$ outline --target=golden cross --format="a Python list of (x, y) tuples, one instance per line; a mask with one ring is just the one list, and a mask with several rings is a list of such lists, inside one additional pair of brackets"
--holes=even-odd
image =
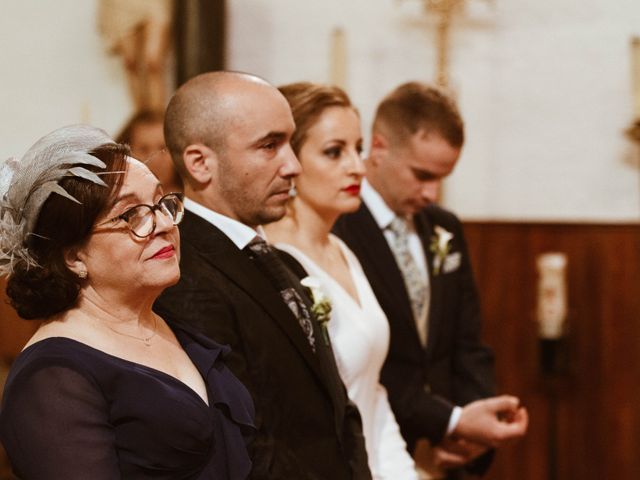
[(436, 84), (442, 87), (448, 87), (449, 44), (450, 30), (451, 23), (454, 16), (464, 5), (465, 0), (423, 0), (426, 10), (438, 15), (438, 21), (436, 33), (437, 59)]

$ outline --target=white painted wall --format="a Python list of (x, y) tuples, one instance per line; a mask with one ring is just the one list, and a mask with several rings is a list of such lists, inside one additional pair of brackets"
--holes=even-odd
[(131, 111), (122, 67), (117, 59), (107, 55), (96, 29), (96, 0), (0, 0), (0, 157), (20, 156), (41, 136), (58, 127), (72, 123), (87, 122), (103, 128), (114, 135)]
[[(629, 36), (640, 33), (640, 0), (492, 0), (468, 0), (467, 11), (454, 27), (451, 76), (467, 126), (468, 140), (458, 167), (446, 184), (444, 203), (467, 218), (613, 222), (640, 221), (640, 170), (626, 162), (630, 147), (621, 133), (632, 117), (629, 53)], [(328, 81), (330, 31), (338, 25), (346, 30), (349, 61), (348, 90), (361, 112), (366, 130), (378, 99), (399, 83), (415, 79), (431, 80), (434, 75), (433, 20), (426, 17), (419, 0), (229, 0), (229, 67), (261, 74), (275, 84), (301, 80)], [(59, 126), (86, 120), (114, 134), (131, 111), (120, 62), (106, 54), (95, 27), (96, 0), (0, 0), (0, 157), (20, 156), (38, 137)]]
[[(453, 31), (451, 76), (467, 126), (467, 143), (457, 170), (446, 183), (444, 203), (468, 218), (489, 219), (617, 222), (640, 222), (640, 170), (627, 162), (631, 147), (621, 133), (632, 118), (629, 41), (631, 34), (640, 34), (640, 2), (636, 0), (492, 0), (468, 0), (468, 9), (457, 22)], [(277, 84), (301, 80), (329, 81), (329, 36), (335, 26), (346, 28), (349, 64), (347, 89), (360, 109), (367, 129), (377, 100), (398, 84), (412, 79), (434, 79), (433, 19), (427, 18), (419, 0), (230, 0), (230, 36), (228, 56), (231, 68), (254, 72)]]

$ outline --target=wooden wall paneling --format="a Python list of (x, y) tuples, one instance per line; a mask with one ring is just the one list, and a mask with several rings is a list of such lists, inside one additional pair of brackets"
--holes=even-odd
[[(640, 440), (640, 343), (640, 225), (574, 225), (525, 223), (465, 222), (465, 228), (480, 292), (484, 319), (484, 337), (496, 352), (498, 380), (501, 392), (513, 393), (521, 397), (531, 416), (529, 433), (523, 441), (500, 450), (487, 479), (567, 479), (640, 478), (640, 457), (636, 453)], [(536, 281), (535, 256), (548, 251), (561, 251), (568, 255), (569, 328), (564, 347), (567, 360), (564, 371), (551, 376), (541, 373), (535, 319)], [(554, 394), (556, 399), (556, 425), (551, 418)]]
[[(484, 323), (484, 338), (496, 352), (496, 369), (500, 391), (518, 395), (529, 410), (531, 421), (528, 435), (519, 443), (501, 448), (486, 480), (511, 480), (572, 479), (591, 480), (640, 478), (640, 456), (637, 451), (640, 440), (640, 295), (640, 225), (570, 225), (525, 223), (465, 222), (465, 230), (480, 292)], [(541, 373), (535, 313), (537, 275), (535, 265), (536, 256), (546, 251), (561, 251), (568, 255), (569, 330), (565, 342), (567, 361), (565, 370), (552, 376)], [(0, 360), (13, 360), (38, 324), (19, 319), (4, 298), (0, 302)], [(554, 396), (556, 396), (555, 425), (551, 416)]]

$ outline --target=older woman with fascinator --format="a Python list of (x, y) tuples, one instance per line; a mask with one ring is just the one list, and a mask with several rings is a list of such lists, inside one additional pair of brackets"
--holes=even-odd
[(55, 131), (39, 140), (20, 161), (10, 160), (0, 165), (0, 270), (9, 276), (7, 293), (18, 314), (25, 319), (40, 319), (44, 322), (15, 361), (7, 381), (0, 418), (0, 436), (17, 476), (24, 479), (103, 479), (126, 478), (202, 479), (246, 479), (251, 467), (245, 444), (253, 432), (253, 406), (247, 391), (224, 365), (225, 348), (198, 334), (166, 322), (151, 311), (152, 304), (163, 289), (179, 281), (179, 236), (177, 226), (184, 213), (180, 194), (164, 194), (156, 178), (143, 164), (127, 155), (127, 148), (113, 142), (103, 131), (87, 126), (70, 126)]
[(328, 329), (340, 374), (348, 390), (349, 396), (361, 413), (369, 466), (375, 480), (417, 480), (417, 473), (388, 402), (386, 391), (379, 381), (380, 371), (389, 347), (389, 327), (386, 318), (356, 257), (340, 239), (330, 233), (339, 215), (357, 210), (361, 202), (359, 191), (365, 171), (361, 156), (362, 142), (359, 116), (345, 92), (336, 87), (303, 82), (284, 86), (279, 89), (290, 104), (296, 125), (291, 144), (304, 170), (296, 180), (297, 194), (290, 204), (287, 215), (278, 222), (264, 226), (270, 241), (296, 258), (328, 297), (332, 305)]

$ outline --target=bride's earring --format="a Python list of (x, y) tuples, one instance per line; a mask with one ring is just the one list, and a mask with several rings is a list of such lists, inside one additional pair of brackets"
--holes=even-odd
[(294, 198), (297, 194), (297, 191), (294, 183), (292, 180), (291, 185), (291, 186), (288, 192), (290, 198)]

